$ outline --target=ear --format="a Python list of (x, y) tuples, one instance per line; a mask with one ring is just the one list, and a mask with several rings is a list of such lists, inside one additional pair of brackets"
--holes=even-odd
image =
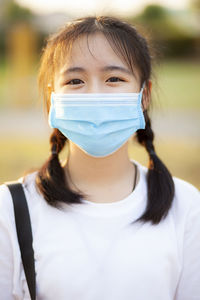
[(143, 110), (147, 110), (149, 106), (151, 97), (152, 83), (151, 79), (150, 81), (149, 79), (148, 81), (144, 88), (143, 93), (142, 104)]

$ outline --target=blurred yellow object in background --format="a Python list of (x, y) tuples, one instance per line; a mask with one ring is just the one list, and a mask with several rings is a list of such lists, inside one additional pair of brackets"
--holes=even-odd
[(11, 28), (6, 37), (6, 41), (7, 51), (6, 50), (7, 58), (7, 72), (6, 76), (8, 81), (8, 87), (6, 91), (7, 95), (6, 96), (7, 101), (12, 102), (11, 104), (13, 108), (18, 107), (26, 107), (30, 106), (31, 93), (33, 81), (31, 76), (32, 72), (33, 66), (36, 60), (37, 46), (37, 37), (36, 33), (33, 28), (29, 25), (22, 22), (17, 24)]

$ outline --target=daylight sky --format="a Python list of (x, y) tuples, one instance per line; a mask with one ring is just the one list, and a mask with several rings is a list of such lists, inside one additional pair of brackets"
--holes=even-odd
[(158, 3), (171, 8), (179, 9), (183, 9), (188, 6), (189, 0), (153, 0), (155, 1), (149, 0), (74, 0), (76, 1), (70, 0), (17, 0), (18, 3), (26, 6), (30, 8), (34, 11), (38, 13), (63, 12), (68, 13), (72, 15), (82, 15), (86, 13), (102, 13), (113, 12), (121, 14), (133, 14), (139, 12), (145, 5), (153, 3)]

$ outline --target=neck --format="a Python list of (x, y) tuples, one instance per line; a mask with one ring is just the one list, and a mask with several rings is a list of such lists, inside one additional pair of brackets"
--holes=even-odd
[(131, 192), (133, 187), (135, 172), (134, 165), (130, 160), (128, 156), (128, 142), (123, 145), (122, 147), (112, 154), (105, 157), (101, 157), (97, 158), (91, 156), (85, 153), (78, 147), (73, 142), (69, 141), (69, 147), (68, 158), (63, 167), (65, 172), (68, 183), (71, 181), (74, 190), (75, 185), (79, 189), (84, 192), (89, 192), (90, 194), (101, 193), (105, 194), (105, 191), (112, 192), (110, 187), (113, 187), (113, 191), (119, 189), (120, 186), (125, 189)]

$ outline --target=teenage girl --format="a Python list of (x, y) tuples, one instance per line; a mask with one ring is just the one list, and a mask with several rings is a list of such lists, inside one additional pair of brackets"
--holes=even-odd
[[(81, 18), (67, 24), (60, 31), (49, 38), (43, 52), (39, 74), (39, 86), (43, 96), (48, 114), (48, 121), (53, 130), (50, 138), (51, 152), (49, 158), (40, 169), (18, 179), (22, 183), (28, 205), (32, 227), (37, 299), (44, 300), (178, 300), (200, 300), (200, 195), (196, 188), (183, 180), (173, 177), (158, 156), (153, 145), (154, 137), (148, 112), (149, 105), (151, 101), (151, 56), (147, 42), (133, 26), (115, 17), (100, 16)], [(30, 299), (29, 292), (20, 254), (15, 225), (15, 221), (11, 195), (6, 184), (1, 184), (0, 189), (0, 300), (23, 299)], [(149, 164), (148, 168), (128, 157), (128, 141), (135, 136), (140, 144), (145, 148), (149, 156)], [(59, 154), (67, 143), (69, 155), (63, 163), (59, 161)]]

